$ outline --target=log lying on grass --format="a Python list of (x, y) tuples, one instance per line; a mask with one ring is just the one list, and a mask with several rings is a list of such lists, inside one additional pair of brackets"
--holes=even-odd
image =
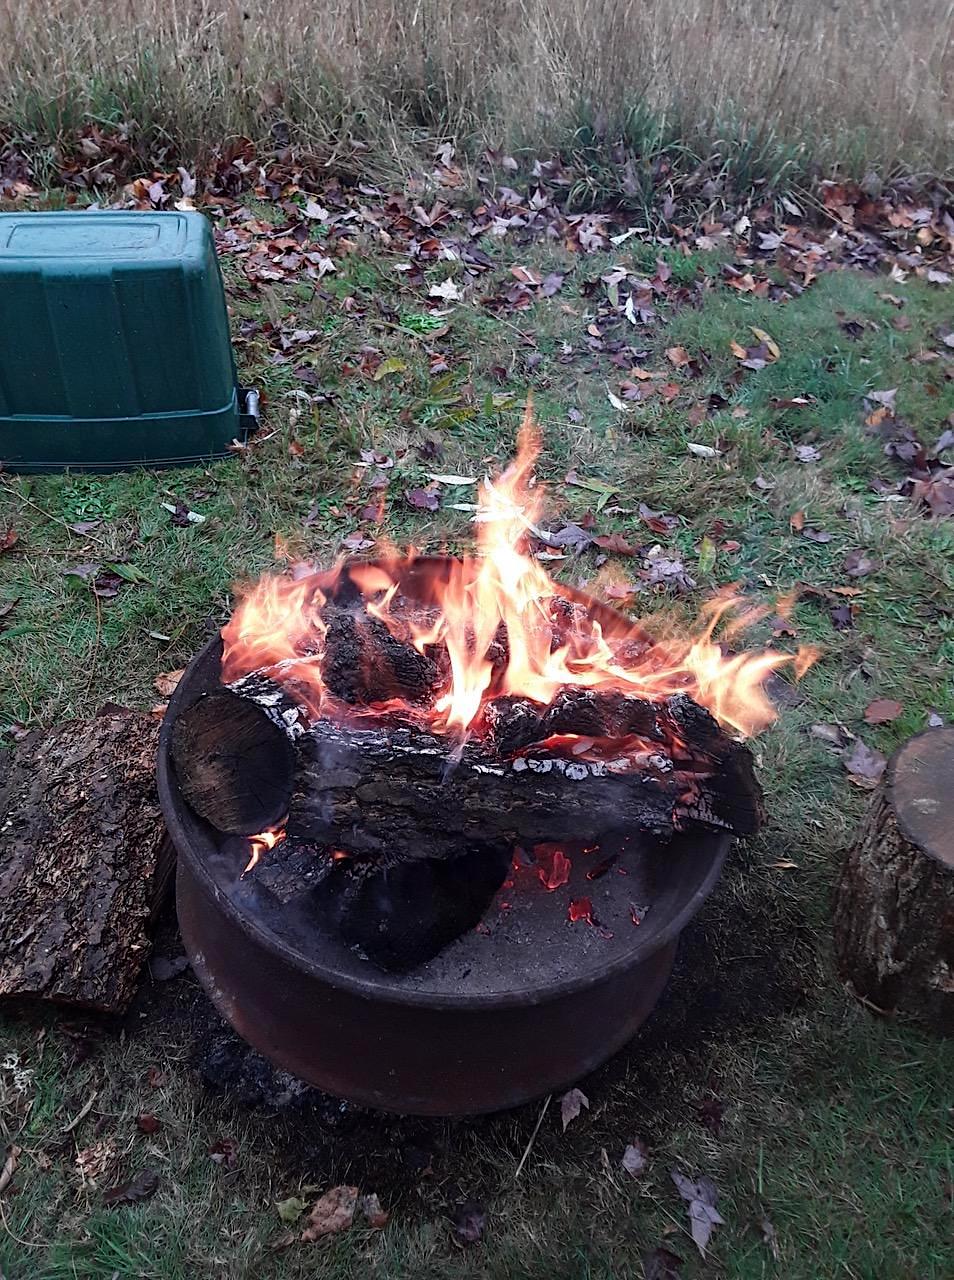
[(954, 725), (921, 732), (901, 746), (889, 764), (883, 783), (875, 795), (865, 823), (846, 858), (836, 892), (834, 920), (835, 948), (841, 975), (870, 1007), (886, 1013), (901, 1012), (940, 1034), (954, 1035)]
[[(762, 819), (761, 795), (747, 748), (729, 738), (703, 709), (681, 695), (659, 705), (621, 695), (570, 690), (544, 709), (523, 700), (502, 699), (488, 710), (488, 734), (470, 739), (458, 753), (452, 739), (395, 719), (319, 720), (308, 729), (285, 713), (286, 690), (260, 683), (213, 692), (179, 715), (171, 746), (178, 776), (191, 806), (221, 831), (253, 835), (287, 816), (289, 836), (328, 843), (387, 862), (456, 856), (465, 844), (530, 844), (567, 837), (595, 842), (611, 831), (638, 829), (662, 835), (697, 824), (743, 835), (756, 831)], [(638, 769), (622, 771), (609, 759), (585, 760), (546, 743), (556, 735), (608, 737), (621, 742), (636, 735), (644, 745)], [(216, 734), (227, 744), (227, 768), (216, 754)]]
[(158, 907), (172, 871), (174, 857), (160, 813), (154, 777), (159, 725), (154, 716), (129, 713), (104, 715), (88, 722), (71, 722), (31, 734), (8, 753), (0, 766), (0, 996), (41, 998), (111, 1013), (124, 1011), (148, 952), (147, 924)]

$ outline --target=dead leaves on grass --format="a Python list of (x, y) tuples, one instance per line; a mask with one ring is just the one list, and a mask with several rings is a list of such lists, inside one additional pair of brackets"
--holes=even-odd
[(590, 1105), (588, 1097), (578, 1088), (573, 1088), (563, 1095), (561, 1099), (561, 1118), (564, 1133), (569, 1125), (580, 1116), (582, 1107), (588, 1109)]
[(848, 781), (861, 789), (872, 790), (877, 786), (884, 772), (887, 762), (886, 757), (879, 751), (868, 746), (860, 738), (856, 738), (850, 749), (844, 756), (844, 766), (848, 774)]
[(718, 1199), (718, 1191), (713, 1181), (704, 1174), (694, 1181), (678, 1170), (671, 1170), (671, 1177), (680, 1195), (687, 1204), (692, 1238), (702, 1256), (706, 1257), (706, 1250), (714, 1228), (719, 1225), (724, 1225), (725, 1221), (715, 1207)]
[[(339, 1185), (325, 1192), (313, 1205), (308, 1215), (307, 1224), (299, 1239), (306, 1243), (313, 1243), (329, 1235), (337, 1234), (351, 1229), (357, 1215), (361, 1216), (369, 1228), (377, 1230), (385, 1228), (391, 1214), (383, 1208), (376, 1193), (360, 1194), (357, 1186)], [(289, 1225), (297, 1224), (308, 1205), (300, 1196), (293, 1196), (276, 1203), (276, 1209), (282, 1221)]]
[(303, 1242), (313, 1242), (326, 1236), (348, 1230), (352, 1226), (357, 1206), (359, 1191), (356, 1186), (340, 1185), (329, 1190), (315, 1202), (308, 1216), (308, 1224), (300, 1237)]
[(130, 1180), (106, 1191), (103, 1196), (103, 1203), (108, 1207), (116, 1207), (139, 1203), (153, 1196), (158, 1189), (160, 1182), (159, 1175), (154, 1171), (147, 1168)]

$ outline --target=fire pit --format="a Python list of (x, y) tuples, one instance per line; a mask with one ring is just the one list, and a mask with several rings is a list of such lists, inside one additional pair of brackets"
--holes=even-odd
[(497, 481), (484, 483), (478, 517), (482, 558), (407, 557), (340, 565), (331, 571), (267, 578), (246, 592), (228, 627), (193, 660), (169, 705), (160, 742), (159, 785), (165, 817), (179, 854), (178, 905), (182, 936), (197, 973), (217, 1007), (245, 1039), (279, 1065), (331, 1093), (387, 1110), (424, 1114), (468, 1114), (512, 1106), (580, 1078), (628, 1040), (651, 1010), (670, 972), (678, 936), (717, 881), (733, 835), (757, 830), (762, 803), (748, 751), (736, 736), (773, 718), (760, 682), (789, 657), (777, 654), (724, 655), (711, 635), (725, 602), (693, 636), (660, 638), (577, 590), (554, 584), (523, 549), (540, 497), (529, 485), (534, 443), (525, 429), (517, 462)]

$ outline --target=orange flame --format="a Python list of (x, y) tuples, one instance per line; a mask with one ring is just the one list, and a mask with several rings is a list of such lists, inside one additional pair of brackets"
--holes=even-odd
[[(686, 692), (731, 730), (750, 736), (777, 717), (763, 686), (770, 673), (793, 663), (799, 675), (815, 656), (804, 651), (794, 656), (771, 651), (726, 653), (713, 637), (718, 627), (727, 638), (764, 614), (724, 591), (704, 607), (697, 627), (687, 633), (653, 637), (649, 629), (615, 614), (596, 617), (573, 591), (559, 587), (526, 551), (528, 535), (535, 532), (544, 492), (531, 479), (541, 441), (528, 403), (513, 463), (498, 477), (481, 483), (477, 516), (477, 554), (436, 564), (393, 552), (374, 564), (339, 565), (332, 572), (301, 577), (266, 576), (246, 591), (224, 632), (223, 679), (228, 682), (261, 667), (288, 684), (299, 702), (315, 717), (328, 713), (330, 696), (320, 676), (325, 627), (319, 612), (345, 573), (361, 594), (365, 611), (423, 654), (435, 647), (446, 649), (451, 673), (446, 688), (429, 711), (385, 704), (371, 710), (400, 710), (426, 718), (433, 729), (459, 738), (478, 730), (482, 709), (491, 698), (512, 694), (546, 705), (566, 686), (621, 692), (656, 701)], [(391, 609), (398, 596), (414, 599), (415, 613)]]
[(256, 867), (263, 853), (274, 848), (285, 839), (286, 833), (284, 827), (267, 830), (259, 834), (248, 837), (250, 852), (249, 860), (242, 874), (246, 874)]

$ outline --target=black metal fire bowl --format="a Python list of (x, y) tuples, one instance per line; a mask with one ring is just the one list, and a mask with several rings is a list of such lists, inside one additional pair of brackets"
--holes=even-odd
[[(630, 1039), (652, 1010), (669, 976), (680, 934), (714, 888), (732, 841), (726, 834), (677, 835), (661, 849), (642, 838), (643, 856), (626, 855), (627, 875), (617, 869), (588, 880), (585, 861), (576, 858), (570, 884), (548, 894), (530, 870), (505, 883), (479, 931), (470, 931), (410, 974), (384, 974), (310, 920), (276, 918), (251, 909), (235, 891), (234, 866), (222, 858), (223, 838), (190, 810), (181, 795), (170, 755), (170, 734), (177, 715), (220, 682), (221, 641), (216, 637), (192, 660), (170, 702), (159, 743), (158, 783), (163, 813), (178, 853), (177, 904), (181, 935), (195, 971), (215, 1006), (243, 1038), (278, 1066), (333, 1095), (391, 1112), (426, 1115), (465, 1115), (506, 1109), (566, 1086), (599, 1066)], [(584, 894), (592, 901), (594, 924), (567, 919), (567, 902)], [(598, 602), (586, 601), (610, 633), (624, 622), (619, 614)]]

